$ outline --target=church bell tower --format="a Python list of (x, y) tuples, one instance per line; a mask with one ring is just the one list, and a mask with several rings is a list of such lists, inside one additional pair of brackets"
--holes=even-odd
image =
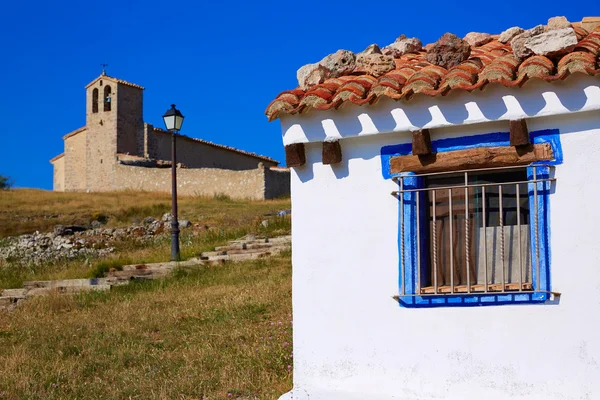
[(143, 140), (143, 87), (109, 76), (103, 70), (102, 74), (86, 86), (86, 174), (87, 188), (93, 191), (100, 190), (106, 190), (108, 185), (115, 182), (115, 168), (118, 154), (138, 155), (139, 142)]

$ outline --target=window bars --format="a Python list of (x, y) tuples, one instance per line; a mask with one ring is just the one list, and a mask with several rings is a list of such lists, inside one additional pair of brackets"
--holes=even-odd
[[(556, 181), (547, 174), (548, 166), (534, 166), (504, 167), (412, 175), (405, 175), (393, 178), (399, 185), (399, 190), (391, 193), (400, 201), (400, 233), (401, 295), (431, 296), (482, 293), (509, 293), (545, 291), (540, 285), (540, 229), (540, 192), (549, 190), (548, 182)], [(546, 172), (540, 175), (539, 168)]]

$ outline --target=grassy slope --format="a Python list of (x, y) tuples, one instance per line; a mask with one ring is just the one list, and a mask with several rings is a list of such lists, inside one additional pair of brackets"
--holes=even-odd
[[(30, 189), (20, 189), (9, 191), (0, 191), (0, 237), (12, 236), (25, 233), (50, 231), (57, 224), (88, 224), (97, 214), (109, 215), (109, 227), (129, 225), (134, 219), (142, 219), (148, 216), (159, 217), (171, 210), (171, 199), (170, 194), (127, 191), (108, 193), (64, 193)], [(213, 198), (188, 196), (178, 198), (180, 218), (195, 222), (200, 221), (208, 225), (233, 226), (244, 224), (250, 219), (258, 215), (291, 207), (289, 199), (258, 201), (231, 200), (219, 197)]]
[[(62, 193), (23, 189), (5, 192), (0, 190), (0, 238), (4, 236), (31, 232), (35, 230), (48, 231), (58, 224), (88, 224), (93, 217), (102, 214), (108, 217), (108, 227), (127, 226), (148, 216), (159, 218), (166, 212), (170, 212), (170, 196), (166, 194), (135, 192), (101, 193)], [(196, 256), (205, 251), (251, 232), (273, 235), (289, 232), (289, 219), (271, 219), (271, 223), (266, 229), (260, 225), (264, 214), (290, 208), (290, 199), (263, 201), (230, 200), (226, 198), (180, 197), (179, 202), (180, 218), (208, 225), (210, 229), (192, 234), (191, 230), (182, 230), (181, 251), (184, 259)], [(0, 288), (20, 287), (23, 281), (93, 277), (111, 267), (127, 264), (167, 261), (170, 255), (170, 237), (164, 234), (151, 243), (141, 245), (132, 240), (116, 243), (117, 252), (103, 259), (78, 260), (25, 267), (0, 260)]]
[[(11, 313), (0, 313), (0, 399), (219, 399), (223, 398), (274, 399), (291, 388), (291, 262), (289, 253), (268, 259), (181, 271), (166, 280), (137, 283), (108, 292), (71, 296), (52, 296), (30, 299)], [(45, 231), (60, 223), (88, 223), (93, 213), (109, 215), (109, 226), (122, 226), (147, 216), (158, 217), (169, 210), (169, 195), (129, 192), (110, 194), (59, 193), (30, 190), (0, 192), (0, 237), (35, 230)], [(182, 253), (186, 258), (250, 232), (272, 235), (289, 233), (290, 218), (271, 218), (267, 229), (260, 224), (264, 213), (290, 208), (290, 200), (262, 201), (242, 201), (187, 197), (179, 201), (182, 216), (195, 222), (201, 221), (212, 228), (192, 234), (190, 230), (183, 230)], [(18, 287), (23, 280), (72, 278), (96, 275), (107, 268), (125, 263), (163, 261), (170, 256), (170, 238), (166, 235), (151, 243), (142, 245), (127, 240), (117, 246), (118, 252), (102, 260), (77, 260), (25, 268), (0, 261), (0, 287)]]
[(242, 397), (246, 399), (274, 399), (291, 388), (291, 272), (289, 255), (264, 260), (213, 267), (206, 267), (161, 281), (147, 282), (117, 289), (109, 293), (39, 298), (29, 301), (11, 313), (0, 314), (0, 397), (11, 399), (129, 399), (221, 399)]

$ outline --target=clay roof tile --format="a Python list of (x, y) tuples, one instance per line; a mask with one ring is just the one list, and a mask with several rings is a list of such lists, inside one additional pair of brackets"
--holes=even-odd
[(578, 43), (572, 51), (557, 59), (534, 55), (521, 60), (515, 57), (510, 43), (500, 43), (497, 35), (492, 35), (492, 41), (472, 49), (469, 58), (458, 65), (448, 70), (431, 64), (425, 60), (426, 50), (432, 46), (427, 44), (421, 52), (408, 53), (394, 59), (395, 69), (376, 79), (367, 75), (348, 75), (328, 80), (305, 91), (299, 89), (283, 92), (270, 103), (265, 111), (270, 121), (284, 114), (304, 113), (312, 109), (322, 110), (335, 109), (348, 104), (362, 105), (368, 103), (375, 103), (380, 97), (388, 97), (395, 100), (404, 98), (408, 100), (415, 94), (419, 93), (431, 96), (444, 95), (453, 90), (467, 90), (482, 89), (489, 83), (500, 84), (507, 87), (521, 86), (530, 79), (541, 79), (547, 81), (563, 79), (575, 72), (579, 72), (594, 75), (600, 74), (600, 22), (593, 18), (586, 18), (580, 23), (574, 23), (573, 28), (577, 36)]

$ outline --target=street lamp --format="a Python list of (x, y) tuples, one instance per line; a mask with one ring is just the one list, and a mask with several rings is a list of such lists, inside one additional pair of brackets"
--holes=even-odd
[(171, 159), (172, 165), (172, 223), (171, 221), (172, 236), (171, 261), (180, 261), (179, 230), (177, 200), (177, 189), (176, 166), (176, 137), (181, 128), (184, 118), (180, 111), (175, 108), (175, 104), (171, 104), (171, 109), (167, 110), (163, 117), (166, 128), (172, 134), (172, 155)]

